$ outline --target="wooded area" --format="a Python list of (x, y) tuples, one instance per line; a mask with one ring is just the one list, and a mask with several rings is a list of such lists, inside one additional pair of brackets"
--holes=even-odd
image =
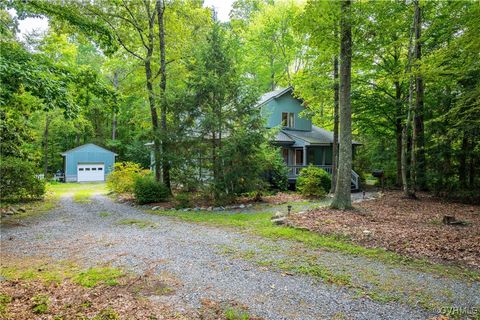
[[(417, 189), (455, 197), (478, 195), (480, 154), (480, 39), (480, 4), (472, 1), (308, 1), (304, 3), (289, 1), (235, 0), (228, 23), (219, 21), (213, 11), (195, 0), (105, 1), (92, 2), (31, 0), (5, 2), (0, 7), (1, 153), (3, 159), (11, 158), (33, 162), (36, 173), (52, 174), (62, 167), (59, 153), (89, 141), (118, 153), (117, 161), (133, 161), (148, 169), (150, 165), (150, 150), (146, 143), (153, 142), (156, 178), (169, 189), (196, 190), (203, 184), (202, 171), (211, 174), (208, 192), (215, 200), (265, 188), (262, 173), (280, 166), (281, 158), (277, 150), (268, 143), (268, 135), (255, 104), (261, 94), (279, 87), (293, 86), (297, 96), (303, 99), (314, 124), (334, 131), (334, 139), (339, 139), (338, 162), (334, 161), (334, 207), (350, 207), (351, 135), (363, 144), (356, 152), (353, 167), (366, 179), (374, 169), (384, 170), (389, 185), (403, 188), (407, 196), (414, 197)], [(16, 22), (28, 16), (43, 16), (49, 19), (49, 30), (43, 34), (31, 33), (20, 39)], [(16, 10), (17, 16), (10, 15), (7, 10)]]

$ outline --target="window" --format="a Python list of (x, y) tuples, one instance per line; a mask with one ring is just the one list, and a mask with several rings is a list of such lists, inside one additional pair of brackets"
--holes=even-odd
[(295, 150), (295, 164), (298, 165), (302, 165), (303, 163), (303, 151), (302, 149), (299, 149)]
[(94, 167), (90, 170), (94, 171), (98, 170)]
[(102, 171), (103, 169), (104, 168), (100, 167), (99, 166), (98, 171)]
[(288, 160), (289, 156), (288, 158), (289, 153), (288, 149), (284, 148), (282, 150), (282, 154), (285, 164), (286, 162), (287, 166), (289, 161)]
[(84, 171), (84, 169), (83, 168), (79, 168), (79, 171)]
[(295, 115), (294, 113), (286, 112), (282, 112), (282, 125), (283, 127), (294, 128), (294, 123)]
[(90, 168), (85, 168), (85, 171), (90, 171)]

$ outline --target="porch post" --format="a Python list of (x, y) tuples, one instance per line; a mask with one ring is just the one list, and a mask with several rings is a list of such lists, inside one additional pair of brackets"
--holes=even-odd
[(307, 166), (307, 147), (305, 146), (303, 146), (303, 165), (306, 166)]

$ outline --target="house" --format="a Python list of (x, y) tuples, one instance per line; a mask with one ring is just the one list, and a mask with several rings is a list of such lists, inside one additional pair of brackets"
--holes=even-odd
[[(331, 174), (332, 168), (333, 133), (322, 128), (314, 126), (309, 118), (303, 117), (301, 113), (305, 110), (302, 100), (293, 96), (293, 88), (290, 87), (269, 92), (261, 96), (258, 105), (260, 108), (262, 116), (266, 119), (266, 126), (269, 128), (277, 128), (278, 131), (272, 143), (280, 147), (283, 158), (289, 169), (288, 177), (290, 182), (294, 184), (301, 169), (311, 164), (319, 167)], [(359, 189), (359, 177), (357, 173), (352, 170), (352, 189)], [(352, 147), (354, 152), (357, 145), (361, 145), (357, 142), (353, 142)]]
[(63, 166), (65, 174), (65, 182), (78, 182), (101, 181), (105, 181), (106, 176), (110, 173), (113, 167), (117, 154), (106, 149), (91, 143), (85, 144), (61, 153), (63, 157)]

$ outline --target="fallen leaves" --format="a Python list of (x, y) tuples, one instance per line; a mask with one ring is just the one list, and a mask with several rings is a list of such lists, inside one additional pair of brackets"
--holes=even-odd
[[(473, 268), (480, 269), (480, 207), (471, 205), (447, 202), (426, 194), (419, 194), (418, 200), (404, 199), (401, 192), (390, 191), (378, 199), (357, 203), (355, 210), (347, 211), (335, 210), (327, 208), (312, 210), (300, 215), (294, 215), (289, 218), (289, 224), (301, 227), (324, 234), (335, 234), (349, 237), (355, 242), (368, 247), (379, 247), (417, 258), (426, 258), (433, 261), (455, 263)], [(468, 223), (464, 226), (451, 226), (442, 224), (442, 220), (445, 215), (455, 216), (457, 220), (462, 220)]]

